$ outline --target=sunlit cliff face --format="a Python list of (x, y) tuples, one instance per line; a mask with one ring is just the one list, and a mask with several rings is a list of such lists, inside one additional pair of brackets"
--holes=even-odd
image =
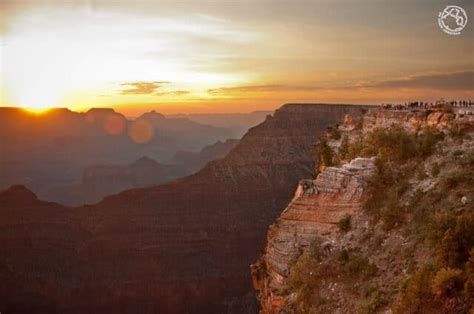
[[(2, 74), (0, 78), (0, 105), (22, 106), (35, 109), (59, 106), (80, 109), (99, 106), (118, 107), (121, 112), (132, 113), (156, 108), (164, 112), (233, 112), (275, 108), (284, 102), (325, 102), (370, 103), (458, 97), (467, 98), (474, 97), (473, 28), (468, 26), (460, 36), (450, 36), (442, 32), (437, 24), (437, 16), (444, 4), (431, 5), (420, 1), (394, 3), (389, 1), (366, 2), (336, 1), (234, 1), (217, 2), (211, 1), (124, 1), (90, 0), (86, 1), (44, 0), (26, 1), (0, 0), (1, 17), (0, 32)], [(460, 1), (469, 16), (474, 4)]]

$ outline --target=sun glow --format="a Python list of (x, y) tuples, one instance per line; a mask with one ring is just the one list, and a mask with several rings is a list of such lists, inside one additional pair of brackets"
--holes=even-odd
[[(196, 38), (210, 36), (226, 41), (228, 36), (246, 41), (254, 39), (243, 32), (237, 32), (219, 22), (206, 20), (198, 16), (191, 21), (160, 18), (137, 18), (131, 15), (114, 12), (54, 9), (46, 10), (38, 9), (25, 12), (11, 21), (7, 32), (0, 35), (0, 42), (2, 46), (1, 58), (9, 61), (2, 64), (2, 87), (6, 105), (22, 107), (36, 111), (40, 111), (53, 107), (65, 107), (79, 109), (88, 106), (100, 106), (134, 102), (147, 103), (156, 103), (171, 98), (195, 97), (194, 91), (204, 91), (219, 84), (233, 85), (238, 83), (243, 79), (241, 75), (234, 75), (214, 69), (197, 69), (195, 55), (188, 55), (183, 51), (196, 50), (196, 55), (209, 53), (207, 46), (198, 46)], [(156, 93), (137, 95), (122, 95), (123, 83), (137, 81), (169, 81)], [(172, 95), (173, 91), (186, 89), (186, 93), (180, 96)], [(108, 23), (113, 20), (113, 28)]]
[(15, 105), (21, 106), (29, 111), (38, 112), (43, 112), (59, 105), (59, 99), (58, 95), (53, 92), (49, 92), (42, 90), (29, 89), (25, 89), (22, 93), (17, 94), (13, 101)]
[(25, 111), (30, 112), (36, 114), (43, 114), (47, 112), (51, 109), (51, 107), (35, 108), (22, 107), (22, 109), (27, 110)]

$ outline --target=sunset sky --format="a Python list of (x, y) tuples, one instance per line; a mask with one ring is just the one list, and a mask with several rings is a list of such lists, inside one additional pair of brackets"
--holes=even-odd
[[(111, 107), (130, 115), (153, 109), (166, 113), (189, 112), (244, 112), (275, 109), (285, 102), (374, 103), (414, 100), (435, 100), (439, 98), (474, 99), (474, 1), (391, 1), (387, 0), (303, 1), (238, 0), (208, 1), (130, 1), (108, 0), (69, 1), (65, 0), (0, 0), (1, 17), (0, 22), (0, 105), (38, 108), (56, 106), (82, 110), (92, 107)], [(459, 36), (448, 35), (440, 30), (437, 19), (439, 13), (449, 3), (464, 7), (470, 20)]]

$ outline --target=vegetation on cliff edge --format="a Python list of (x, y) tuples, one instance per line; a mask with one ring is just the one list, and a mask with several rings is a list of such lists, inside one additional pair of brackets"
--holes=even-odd
[[(314, 245), (311, 250), (302, 254), (291, 268), (288, 280), (290, 291), (296, 292), (296, 311), (303, 313), (323, 311), (335, 306), (324, 291), (338, 284), (345, 287), (341, 290), (360, 299), (358, 313), (373, 313), (389, 306), (396, 313), (468, 313), (474, 305), (474, 151), (470, 137), (459, 130), (443, 133), (428, 125), (412, 133), (397, 125), (386, 128), (377, 128), (365, 135), (350, 139), (344, 134), (335, 136), (333, 131), (330, 137), (340, 141), (339, 150), (333, 151), (326, 140), (319, 143), (320, 166), (332, 166), (340, 160), (350, 160), (358, 156), (367, 157), (376, 156), (377, 172), (369, 182), (367, 199), (364, 205), (364, 211), (370, 222), (370, 227), (363, 233), (352, 232), (351, 217), (346, 217), (337, 224), (342, 234), (352, 233), (351, 244), (359, 240), (361, 250), (354, 248), (327, 252)], [(405, 247), (395, 247), (389, 252), (385, 242), (400, 236)], [(390, 267), (402, 267), (388, 276)]]

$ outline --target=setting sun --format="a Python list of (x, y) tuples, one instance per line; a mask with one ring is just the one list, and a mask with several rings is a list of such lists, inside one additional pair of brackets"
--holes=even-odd
[(29, 111), (39, 113), (48, 110), (57, 106), (57, 98), (52, 95), (46, 95), (48, 94), (40, 95), (29, 95), (25, 94), (20, 97), (18, 97), (14, 104), (22, 104), (17, 106), (24, 108)]
[(41, 106), (35, 107), (24, 107), (22, 106), (21, 108), (29, 112), (37, 114), (41, 114), (45, 113), (54, 107), (39, 107)]

